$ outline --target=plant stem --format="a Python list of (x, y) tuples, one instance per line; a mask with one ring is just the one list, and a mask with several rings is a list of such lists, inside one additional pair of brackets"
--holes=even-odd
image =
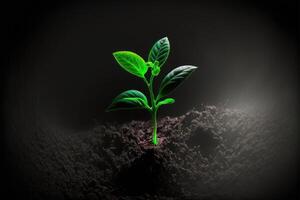
[(152, 143), (155, 145), (159, 144), (158, 143), (157, 132), (157, 109), (155, 109), (152, 113), (152, 122), (153, 130)]
[(153, 87), (153, 83), (154, 77), (152, 74), (150, 78), (150, 83), (145, 79), (144, 79), (148, 87), (150, 95), (151, 103), (151, 109), (152, 125), (153, 129), (152, 142), (155, 146), (156, 145), (158, 144), (157, 131), (157, 113), (156, 100), (154, 96)]

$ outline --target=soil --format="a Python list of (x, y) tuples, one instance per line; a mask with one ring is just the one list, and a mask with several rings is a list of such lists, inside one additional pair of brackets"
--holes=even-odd
[(260, 199), (287, 196), (294, 185), (293, 178), (297, 172), (295, 160), (297, 147), (296, 138), (297, 132), (293, 126), (288, 126), (277, 120), (263, 115), (256, 114), (252, 116), (240, 111), (212, 106), (204, 106), (200, 109), (190, 111), (180, 117), (165, 117), (159, 120), (158, 129), (159, 145), (155, 146), (151, 145), (151, 126), (149, 121), (133, 121), (123, 124), (111, 123), (103, 125), (98, 125), (92, 130), (79, 134), (64, 134), (42, 130), (38, 130), (26, 145), (26, 149), (20, 159), (22, 163), (22, 172), (27, 175), (24, 179), (27, 186), (28, 193), (32, 199), (125, 199)]

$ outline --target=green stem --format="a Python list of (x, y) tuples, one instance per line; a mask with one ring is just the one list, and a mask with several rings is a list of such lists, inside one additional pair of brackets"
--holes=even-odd
[(144, 78), (144, 80), (146, 83), (148, 87), (150, 95), (151, 103), (151, 109), (152, 123), (153, 131), (152, 142), (155, 146), (156, 145), (158, 144), (157, 131), (157, 111), (156, 102), (153, 90), (153, 83), (154, 77), (152, 74), (150, 78), (150, 83), (148, 82), (146, 78)]
[(157, 131), (157, 110), (155, 109), (152, 113), (152, 119), (153, 133), (152, 142), (155, 146), (156, 145), (158, 144)]

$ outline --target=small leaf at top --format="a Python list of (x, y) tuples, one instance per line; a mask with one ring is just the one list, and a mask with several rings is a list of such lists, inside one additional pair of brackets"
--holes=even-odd
[(140, 109), (150, 109), (146, 96), (141, 92), (137, 90), (128, 90), (120, 94), (115, 98), (111, 104), (106, 110), (107, 111), (123, 110)]
[(158, 100), (162, 97), (163, 97), (170, 93), (178, 87), (193, 71), (197, 69), (197, 67), (188, 65), (184, 65), (186, 66), (181, 66), (174, 69), (165, 76), (160, 85), (160, 86), (157, 99)]
[(154, 76), (158, 76), (160, 72), (160, 67), (156, 66), (158, 65), (153, 65), (152, 69), (151, 70), (152, 75)]
[(160, 67), (164, 66), (163, 65), (166, 61), (168, 57), (170, 50), (170, 45), (169, 41), (167, 37), (164, 37), (155, 43), (151, 49), (148, 57), (148, 61), (151, 61), (153, 64), (156, 60), (159, 64), (157, 65)]
[(175, 102), (175, 99), (171, 98), (167, 98), (161, 101), (157, 104), (157, 107), (160, 107), (161, 105), (172, 104)]
[(114, 52), (113, 55), (121, 67), (130, 73), (139, 77), (143, 78), (146, 73), (148, 69), (148, 67), (144, 59), (137, 54), (133, 52), (127, 51), (116, 51), (118, 52)]

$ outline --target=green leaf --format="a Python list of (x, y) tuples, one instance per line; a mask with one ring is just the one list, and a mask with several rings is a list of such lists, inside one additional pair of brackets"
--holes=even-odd
[(114, 52), (113, 55), (121, 67), (130, 73), (139, 77), (143, 78), (146, 73), (148, 69), (148, 67), (144, 59), (137, 54), (133, 52), (127, 51), (117, 51), (119, 52)]
[(152, 62), (153, 64), (156, 60), (157, 61), (159, 62), (158, 66), (160, 67), (164, 66), (163, 65), (166, 61), (168, 57), (170, 50), (170, 45), (169, 41), (167, 37), (164, 37), (155, 43), (153, 47), (151, 49), (148, 57), (148, 61)]
[(173, 104), (175, 101), (175, 99), (171, 98), (167, 98), (161, 101), (157, 104), (157, 107), (159, 107), (163, 105), (169, 104)]
[(178, 87), (193, 71), (197, 69), (197, 67), (188, 65), (184, 65), (186, 66), (181, 66), (172, 70), (172, 71), (168, 73), (162, 81), (160, 85), (158, 96), (157, 100), (161, 99), (160, 98), (165, 96), (170, 93)]
[(115, 98), (111, 104), (106, 110), (107, 111), (123, 110), (140, 109), (151, 109), (148, 104), (148, 102), (146, 96), (141, 92), (137, 90), (128, 90), (120, 94)]

